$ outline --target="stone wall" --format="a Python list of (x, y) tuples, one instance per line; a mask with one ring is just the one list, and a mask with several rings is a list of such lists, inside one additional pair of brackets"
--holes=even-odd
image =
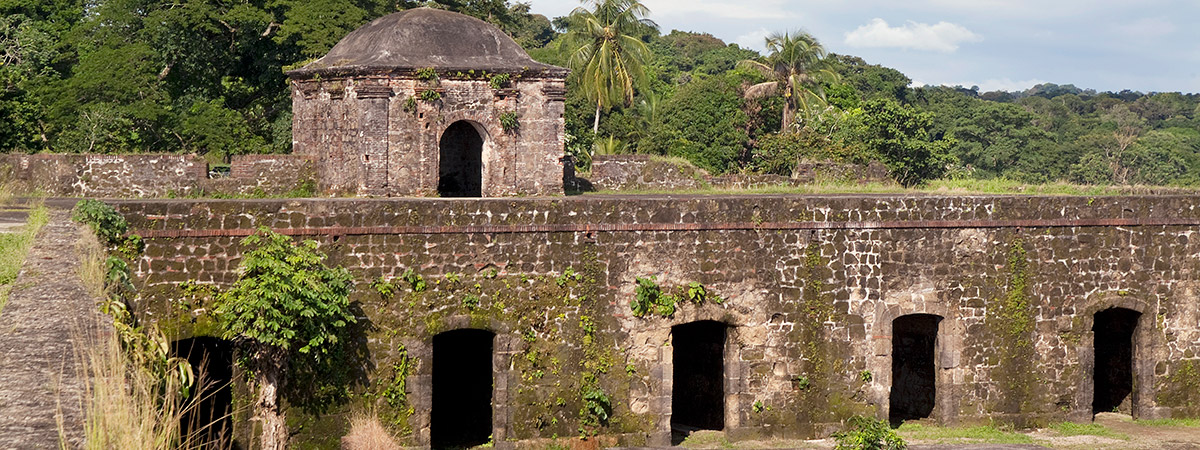
[(209, 179), (208, 166), (204, 159), (194, 154), (136, 154), (114, 155), (86, 154), (0, 154), (0, 182), (10, 183), (19, 192), (41, 191), (56, 196), (112, 197), (118, 198), (159, 197), (174, 195), (183, 196), (201, 191), (207, 194), (246, 195), (280, 195), (309, 184), (315, 175), (312, 161), (306, 157), (294, 155), (238, 155), (232, 157), (230, 177)]
[(775, 175), (741, 174), (710, 175), (707, 171), (685, 163), (643, 155), (596, 155), (593, 160), (590, 174), (575, 183), (583, 190), (624, 191), (657, 191), (688, 190), (705, 188), (730, 189), (756, 189), (776, 187), (798, 186), (815, 183), (832, 182), (865, 184), (870, 183), (894, 184), (886, 168), (881, 163), (873, 162), (866, 166), (829, 162), (800, 162), (791, 177)]
[[(448, 329), (481, 328), (495, 332), (494, 437), (498, 444), (536, 445), (540, 439), (579, 434), (583, 387), (592, 382), (612, 399), (612, 418), (596, 431), (609, 443), (665, 445), (670, 439), (673, 385), (682, 375), (673, 373), (672, 326), (707, 320), (726, 324), (723, 419), (730, 439), (766, 436), (825, 436), (853, 413), (888, 418), (892, 385), (893, 321), (914, 314), (937, 315), (932, 419), (945, 424), (1007, 422), (1030, 426), (1061, 420), (1091, 420), (1096, 363), (1094, 314), (1115, 307), (1139, 313), (1132, 349), (1133, 392), (1121, 407), (1140, 418), (1198, 415), (1200, 321), (1200, 211), (1193, 196), (1133, 197), (739, 196), (452, 200), (125, 201), (115, 203), (148, 245), (133, 267), (141, 295), (137, 313), (179, 338), (213, 332), (203, 303), (183, 302), (177, 284), (189, 279), (224, 287), (235, 281), (241, 238), (260, 225), (319, 241), (333, 263), (349, 268), (358, 281), (355, 296), (363, 316), (356, 344), (366, 357), (358, 366), (368, 381), (356, 386), (368, 403), (398, 378), (407, 380), (407, 405), (372, 402), (411, 446), (429, 443), (431, 337)], [(689, 283), (700, 283), (711, 295), (699, 303), (681, 299), (671, 314), (633, 315), (636, 278), (654, 276), (662, 290), (684, 296)], [(299, 430), (298, 439), (314, 441), (345, 428), (334, 415)], [(381, 278), (395, 281), (398, 291), (384, 296), (369, 284)], [(429, 288), (416, 293), (401, 276), (410, 268)], [(401, 361), (411, 361), (411, 372), (396, 374)]]
[[(439, 189), (440, 143), (446, 130), (457, 121), (469, 122), (483, 139), (482, 156), (482, 196), (491, 197), (524, 194), (562, 194), (564, 84), (563, 78), (533, 72), (508, 74), (513, 78), (508, 86), (495, 90), (484, 73), (442, 72), (433, 80), (419, 80), (412, 71), (367, 77), (333, 77), (293, 80), (293, 152), (318, 158), (323, 191), (381, 196), (436, 195)], [(520, 127), (506, 131), (500, 119), (503, 114), (515, 114)]]

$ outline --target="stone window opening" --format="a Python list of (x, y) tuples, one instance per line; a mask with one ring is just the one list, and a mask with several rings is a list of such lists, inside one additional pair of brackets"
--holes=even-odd
[(182, 406), (182, 412), (179, 418), (181, 435), (190, 437), (191, 441), (184, 443), (191, 448), (233, 448), (232, 407), (233, 347), (228, 341), (212, 337), (196, 337), (174, 341), (170, 346), (170, 356), (186, 359), (191, 365), (196, 378), (193, 393)]
[(673, 352), (672, 361), (673, 368), (672, 379), (671, 439), (673, 444), (678, 444), (691, 433), (698, 430), (723, 430), (725, 426), (725, 349), (729, 326), (720, 322), (706, 320), (673, 326), (671, 331)]
[(892, 426), (897, 426), (908, 420), (918, 420), (932, 417), (936, 405), (937, 377), (936, 359), (938, 327), (943, 317), (929, 314), (911, 314), (898, 317), (893, 321), (892, 338), (891, 385), (889, 399), (889, 420)]
[(439, 143), (440, 152), (438, 192), (441, 197), (482, 197), (483, 156), (486, 133), (473, 123), (466, 121), (457, 121), (450, 125), (443, 133)]
[(430, 439), (431, 448), (466, 448), (489, 443), (493, 434), (493, 396), (494, 376), (493, 363), (495, 334), (487, 330), (473, 329), (459, 329), (441, 333), (433, 337), (431, 398)]
[(1100, 311), (1095, 314), (1093, 323), (1094, 341), (1094, 391), (1092, 409), (1093, 414), (1104, 412), (1119, 412), (1132, 415), (1134, 401), (1134, 338), (1138, 320), (1142, 314), (1132, 310), (1117, 307)]

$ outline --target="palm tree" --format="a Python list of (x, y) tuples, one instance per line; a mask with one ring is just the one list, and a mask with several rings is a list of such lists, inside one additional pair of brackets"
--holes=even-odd
[(797, 109), (806, 114), (818, 106), (825, 106), (825, 97), (821, 82), (836, 82), (840, 76), (832, 70), (830, 62), (826, 58), (826, 51), (816, 38), (806, 32), (800, 31), (791, 34), (785, 33), (774, 33), (766, 38), (766, 45), (770, 53), (762, 62), (754, 60), (744, 60), (738, 63), (739, 67), (748, 68), (760, 72), (768, 81), (751, 86), (743, 93), (748, 99), (776, 95), (781, 92), (785, 99), (781, 129), (786, 130), (792, 125)]
[(582, 6), (577, 8), (570, 14), (568, 35), (565, 41), (580, 45), (571, 55), (569, 65), (578, 72), (587, 98), (596, 103), (596, 114), (592, 132), (597, 133), (601, 110), (609, 109), (616, 104), (628, 105), (632, 103), (635, 85), (643, 85), (645, 78), (643, 67), (650, 57), (650, 51), (640, 37), (646, 34), (657, 31), (657, 24), (645, 17), (649, 11), (639, 0), (582, 0), (587, 6), (590, 2), (591, 10)]

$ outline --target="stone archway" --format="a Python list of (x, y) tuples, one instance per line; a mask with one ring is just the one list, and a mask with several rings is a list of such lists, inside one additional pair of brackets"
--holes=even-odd
[(439, 141), (439, 167), (438, 194), (443, 197), (481, 197), (483, 192), (484, 150), (487, 139), (487, 134), (482, 127), (470, 121), (461, 120), (453, 123), (444, 131)]

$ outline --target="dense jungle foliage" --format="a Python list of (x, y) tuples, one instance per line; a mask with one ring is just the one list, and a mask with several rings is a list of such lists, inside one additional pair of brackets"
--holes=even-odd
[[(761, 54), (698, 32), (662, 32), (645, 20), (629, 30), (646, 48), (632, 97), (598, 104), (582, 87), (578, 68), (568, 80), (567, 114), (568, 150), (586, 165), (593, 153), (645, 153), (683, 157), (714, 173), (747, 172), (790, 174), (797, 161), (807, 158), (859, 162), (881, 159), (906, 186), (934, 178), (1005, 178), (1028, 182), (1068, 181), (1090, 184), (1200, 185), (1200, 94), (1097, 92), (1068, 85), (1041, 84), (1023, 92), (981, 92), (975, 87), (912, 87), (905, 74), (849, 56), (813, 52), (812, 66), (833, 76), (809, 78), (812, 84), (773, 91), (777, 95), (748, 95), (764, 82), (785, 81), (744, 60), (773, 64), (784, 51)], [(372, 19), (394, 11), (419, 6), (439, 7), (479, 17), (510, 33), (537, 60), (570, 67), (584, 21), (530, 14), (528, 5), (506, 0), (175, 0), (0, 0), (0, 152), (196, 152), (217, 163), (233, 154), (290, 152), (290, 97), (283, 71), (323, 55), (345, 34)]]

